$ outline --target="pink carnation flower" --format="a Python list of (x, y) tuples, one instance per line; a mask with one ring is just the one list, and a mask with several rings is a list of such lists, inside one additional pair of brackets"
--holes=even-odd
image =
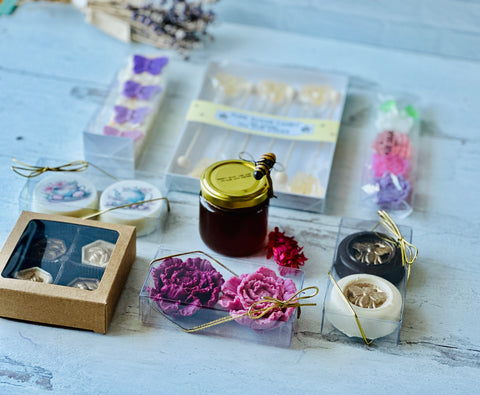
[[(223, 285), (222, 290), (223, 294), (220, 298), (219, 303), (222, 307), (227, 308), (233, 317), (247, 313), (251, 305), (265, 297), (272, 297), (283, 301), (287, 300), (294, 295), (297, 291), (295, 284), (291, 279), (285, 279), (278, 277), (274, 271), (264, 267), (260, 267), (256, 272), (248, 274), (243, 274), (238, 277), (232, 277)], [(295, 309), (293, 306), (285, 309), (274, 308), (261, 318), (257, 319), (253, 319), (245, 315), (235, 319), (239, 324), (249, 326), (255, 330), (267, 330), (276, 328), (283, 322), (288, 322)], [(270, 301), (257, 304), (254, 308), (256, 310), (263, 309), (271, 305)]]

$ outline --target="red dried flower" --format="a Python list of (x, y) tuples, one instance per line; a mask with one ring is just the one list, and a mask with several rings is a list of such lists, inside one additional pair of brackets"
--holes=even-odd
[(278, 227), (275, 227), (274, 231), (271, 231), (268, 236), (268, 242), (265, 248), (267, 255), (267, 259), (269, 259), (273, 256), (277, 264), (281, 266), (293, 268), (298, 268), (303, 265), (307, 260), (302, 251), (304, 247), (300, 247), (294, 237), (286, 236), (284, 232), (280, 232)]

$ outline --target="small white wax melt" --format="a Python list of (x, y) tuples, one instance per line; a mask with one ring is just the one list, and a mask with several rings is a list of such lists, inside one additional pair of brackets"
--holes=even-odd
[[(367, 338), (374, 339), (386, 336), (395, 331), (399, 326), (399, 321), (401, 316), (402, 302), (402, 297), (399, 291), (392, 283), (378, 276), (367, 274), (353, 274), (345, 277), (339, 280), (338, 284), (343, 293), (349, 301), (351, 306), (355, 310)], [(362, 337), (361, 333), (354, 317), (345, 300), (334, 286), (331, 292), (327, 307), (329, 321), (339, 330), (350, 337)]]
[(31, 209), (35, 212), (63, 215), (77, 217), (81, 217), (92, 213), (92, 211), (97, 209), (98, 203), (97, 191), (93, 183), (86, 178), (76, 173), (60, 173), (47, 176), (37, 184), (33, 192)]
[[(135, 226), (137, 230), (137, 236), (141, 236), (149, 234), (156, 230), (159, 219), (166, 204), (165, 200), (158, 200), (116, 209), (115, 209), (100, 215), (100, 220), (109, 223), (123, 224)], [(112, 184), (101, 194), (100, 201), (100, 211), (113, 208), (163, 197), (159, 190), (152, 184), (138, 180), (126, 180)]]
[(102, 240), (97, 240), (82, 247), (82, 264), (85, 264), (105, 268), (109, 262), (111, 256), (115, 247), (115, 244)]

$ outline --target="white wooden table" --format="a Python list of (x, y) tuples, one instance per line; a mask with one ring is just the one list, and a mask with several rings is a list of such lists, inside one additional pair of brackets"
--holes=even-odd
[[(271, 208), (269, 226), (282, 225), (303, 242), (307, 257), (305, 285), (319, 285), (318, 307), (304, 310), (290, 349), (276, 348), (233, 339), (184, 334), (167, 324), (158, 330), (142, 326), (139, 315), (138, 293), (159, 243), (181, 250), (203, 248), (197, 229), (198, 196), (171, 192), (172, 211), (163, 233), (154, 241), (138, 239), (136, 259), (107, 335), (9, 320), (0, 318), (0, 394), (51, 391), (62, 393), (346, 393), (473, 393), (478, 391), (480, 369), (479, 292), (480, 275), (478, 249), (480, 229), (479, 180), (480, 141), (478, 136), (480, 91), (480, 62), (349, 43), (221, 22), (212, 31), (217, 40), (193, 54), (187, 63), (173, 53), (118, 42), (83, 22), (83, 15), (68, 5), (26, 4), (9, 17), (0, 17), (0, 242), (4, 243), (19, 214), (18, 195), (26, 180), (10, 172), (11, 157), (34, 163), (40, 157), (82, 159), (82, 130), (104, 98), (117, 69), (127, 56), (137, 51), (165, 53), (173, 59), (166, 101), (156, 123), (158, 134), (149, 150), (147, 169), (164, 172), (190, 102), (196, 96), (206, 64), (213, 59), (239, 60), (318, 69), (349, 74), (351, 82), (324, 215)], [(321, 304), (333, 255), (337, 229), (341, 216), (358, 217), (358, 200), (365, 131), (369, 106), (361, 99), (375, 91), (404, 91), (420, 98), (422, 119), (420, 173), (415, 213), (401, 223), (414, 227), (414, 241), (420, 252), (409, 284), (400, 346), (389, 348), (377, 348), (326, 341), (320, 334)]]

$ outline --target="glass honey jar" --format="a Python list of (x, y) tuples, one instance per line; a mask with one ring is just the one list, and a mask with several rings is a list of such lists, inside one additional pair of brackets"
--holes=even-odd
[(258, 175), (258, 162), (254, 163), (240, 159), (238, 160), (228, 160), (216, 162), (205, 169), (200, 179), (201, 184), (199, 218), (199, 229), (201, 237), (205, 244), (213, 250), (226, 256), (245, 256), (253, 254), (263, 247), (267, 233), (269, 201), (273, 194), (270, 176)]

